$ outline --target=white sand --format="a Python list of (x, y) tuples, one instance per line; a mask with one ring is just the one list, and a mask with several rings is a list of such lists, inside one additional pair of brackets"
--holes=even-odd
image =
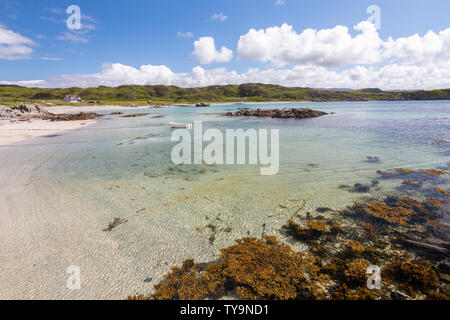
[(77, 129), (91, 124), (95, 122), (95, 120), (67, 121), (62, 121), (54, 122), (38, 119), (34, 119), (29, 121), (18, 121), (12, 122), (8, 120), (0, 120), (0, 146), (8, 145), (23, 141), (32, 138), (54, 134)]
[[(73, 130), (95, 123), (95, 120), (63, 121), (54, 122), (37, 119), (33, 119), (29, 121), (20, 121), (0, 120), (0, 146), (8, 145), (23, 141), (32, 138), (44, 136), (63, 132)], [(119, 110), (135, 110), (148, 108), (148, 106), (131, 107), (123, 106), (55, 106), (53, 107), (43, 107), (47, 111), (56, 114), (64, 114), (84, 112), (116, 111)]]
[(151, 108), (151, 106), (139, 106), (135, 107), (121, 106), (100, 106), (95, 105), (91, 106), (61, 106), (43, 107), (43, 109), (49, 112), (56, 114), (70, 113), (89, 112), (111, 111), (124, 110), (137, 110), (142, 109)]

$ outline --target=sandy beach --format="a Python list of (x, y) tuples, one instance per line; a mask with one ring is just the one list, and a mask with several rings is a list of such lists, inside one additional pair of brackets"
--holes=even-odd
[[(403, 179), (381, 178), (377, 172), (396, 172), (391, 168), (405, 168), (416, 171), (422, 168), (438, 168), (448, 171), (448, 145), (444, 142), (430, 142), (431, 138), (440, 137), (447, 139), (447, 122), (441, 118), (448, 115), (448, 103), (435, 101), (411, 103), (395, 102), (395, 109), (388, 115), (385, 110), (391, 107), (392, 103), (313, 103), (306, 105), (330, 114), (310, 120), (225, 118), (203, 112), (224, 113), (242, 106), (229, 106), (206, 108), (167, 108), (163, 110), (136, 110), (128, 107), (55, 107), (47, 109), (54, 113), (102, 112), (107, 115), (115, 111), (151, 114), (140, 117), (107, 116), (99, 120), (50, 122), (41, 120), (4, 122), (0, 129), (8, 144), (15, 139), (27, 139), (33, 135), (56, 134), (51, 138), (33, 139), (0, 148), (0, 188), (0, 238), (1, 248), (0, 299), (123, 299), (138, 292), (148, 296), (173, 266), (181, 266), (184, 259), (194, 259), (197, 264), (217, 261), (220, 250), (234, 244), (236, 239), (272, 235), (298, 252), (310, 252), (310, 243), (297, 240), (283, 228), (292, 218), (298, 226), (306, 227), (310, 220), (329, 221), (342, 227), (346, 232), (336, 236), (328, 234), (318, 239), (327, 252), (325, 263), (338, 256), (348, 240), (354, 240), (371, 249), (381, 251), (366, 239), (362, 224), (352, 215), (343, 215), (342, 211), (353, 204), (370, 198), (384, 200), (385, 196), (400, 194)], [(260, 175), (258, 166), (187, 165), (177, 166), (171, 161), (172, 131), (166, 124), (170, 122), (191, 122), (202, 121), (207, 128), (238, 129), (278, 127), (281, 133), (279, 174), (269, 177)], [(423, 191), (415, 190), (413, 196), (419, 200), (437, 189), (448, 190), (448, 177), (442, 175), (422, 184)], [(69, 266), (79, 266), (81, 274), (81, 287), (75, 291), (67, 287)], [(388, 243), (391, 231), (379, 224), (376, 238)], [(398, 254), (393, 244), (389, 249), (387, 258), (378, 260), (384, 266)], [(293, 104), (264, 106), (270, 109), (287, 108)], [(357, 183), (369, 190), (354, 192)], [(108, 230), (117, 218), (123, 223)], [(437, 255), (428, 255), (437, 266)], [(153, 117), (153, 112), (164, 116), (163, 120)], [(377, 157), (379, 162), (368, 161), (368, 156)], [(380, 122), (387, 116), (396, 120)], [(443, 291), (446, 285), (442, 280), (439, 285)], [(400, 109), (405, 116), (397, 117)], [(412, 120), (415, 132), (410, 132)], [(260, 103), (247, 107), (258, 108)]]
[[(46, 120), (36, 119), (31, 119), (26, 121), (10, 120), (0, 120), (0, 146), (5, 146), (24, 141), (28, 139), (50, 135), (73, 130), (95, 123), (95, 120), (67, 121), (60, 121), (54, 122)], [(134, 110), (148, 108), (147, 106), (129, 108), (131, 107), (115, 106), (57, 106), (53, 107), (44, 107), (43, 109), (54, 114), (73, 114), (83, 112), (87, 113), (91, 112), (114, 111), (128, 109)]]
[(73, 113), (86, 112), (84, 113), (93, 112), (111, 111), (126, 110), (136, 110), (149, 108), (152, 106), (139, 106), (135, 107), (119, 106), (108, 106), (61, 106), (43, 107), (44, 110), (50, 112), (54, 114), (64, 114)]
[(4, 120), (0, 121), (0, 146), (4, 146), (20, 142), (28, 139), (60, 133), (62, 132), (74, 130), (91, 124), (95, 122), (95, 120), (74, 121), (54, 122), (38, 119), (31, 120), (23, 122), (23, 121), (10, 122), (9, 120)]

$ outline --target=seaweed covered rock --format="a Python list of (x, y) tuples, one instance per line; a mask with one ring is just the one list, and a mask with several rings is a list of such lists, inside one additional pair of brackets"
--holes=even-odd
[(247, 109), (241, 109), (237, 111), (233, 112), (229, 112), (224, 115), (228, 116), (251, 116), (260, 117), (283, 118), (293, 118), (298, 119), (313, 118), (322, 116), (328, 113), (307, 108), (285, 108), (283, 109), (253, 109), (255, 110)]
[[(209, 295), (218, 294), (223, 288), (225, 281), (225, 277), (219, 272), (217, 264), (212, 264), (203, 269), (201, 265), (196, 265), (193, 260), (185, 260), (181, 268), (175, 267), (165, 276), (165, 280), (158, 283), (155, 287), (156, 293), (150, 297), (156, 299), (168, 300), (169, 299), (196, 300), (204, 298)], [(137, 296), (129, 298), (132, 299)]]
[(79, 112), (81, 113), (71, 114), (54, 114), (50, 113), (45, 116), (41, 118), (45, 120), (56, 121), (73, 121), (88, 120), (92, 120), (99, 117), (102, 117), (102, 115), (95, 113), (91, 113)]
[(443, 176), (450, 174), (450, 172), (444, 170), (438, 169), (423, 169), (415, 170), (400, 168), (395, 168), (394, 171), (386, 171), (378, 170), (377, 173), (380, 178), (387, 179), (400, 179), (409, 180), (409, 182), (415, 182), (420, 184), (424, 181), (440, 181), (439, 179)]
[(262, 239), (250, 238), (239, 239), (235, 245), (221, 250), (220, 261), (205, 265), (196, 264), (191, 260), (186, 260), (181, 268), (175, 267), (166, 275), (164, 280), (155, 286), (156, 293), (149, 297), (138, 295), (129, 297), (129, 299), (186, 299), (191, 300), (225, 296), (226, 290), (231, 290), (242, 298), (249, 299), (318, 299), (326, 294), (325, 284), (328, 280), (328, 276), (320, 272), (319, 261), (309, 253), (300, 253), (293, 251), (289, 245), (278, 242), (275, 237), (266, 237)]
[(221, 259), (224, 274), (235, 282), (237, 287), (237, 291), (241, 297), (253, 299), (263, 298), (282, 299), (293, 299), (300, 296), (305, 297), (315, 297), (320, 294), (322, 290), (313, 280), (317, 281), (319, 277), (318, 273), (319, 269), (315, 264), (316, 262), (315, 258), (308, 254), (294, 252), (290, 246), (280, 243), (273, 237), (266, 237), (262, 240), (258, 240), (253, 238), (245, 238), (237, 241), (237, 244), (226, 249), (222, 250)]
[(375, 229), (374, 225), (370, 223), (362, 222), (361, 225), (364, 229), (370, 239), (375, 239), (377, 235), (376, 229)]
[(369, 219), (374, 219), (377, 221), (382, 221), (394, 224), (405, 224), (409, 221), (416, 222), (423, 222), (427, 219), (436, 219), (439, 215), (439, 209), (441, 205), (439, 201), (432, 200), (428, 200), (421, 202), (406, 196), (401, 197), (391, 196), (381, 201), (374, 201), (367, 203), (357, 203), (353, 205), (353, 210)]
[(324, 220), (308, 220), (306, 223), (307, 227), (303, 227), (291, 220), (289, 220), (287, 226), (286, 224), (283, 228), (287, 230), (289, 234), (298, 239), (306, 241), (316, 239), (323, 235), (329, 231)]
[(354, 240), (347, 240), (345, 244), (344, 253), (347, 256), (358, 256), (365, 252), (367, 248), (358, 241)]
[(343, 284), (342, 286), (338, 288), (334, 291), (332, 296), (333, 300), (375, 300), (377, 297), (372, 291), (368, 289), (364, 286), (360, 286), (354, 289), (349, 288), (346, 284)]
[(417, 263), (407, 259), (400, 259), (386, 265), (382, 273), (383, 278), (398, 284), (400, 288), (412, 296), (415, 296), (415, 290), (425, 291), (435, 289), (439, 286), (438, 278), (434, 270), (432, 270), (430, 266)]
[(351, 192), (362, 193), (366, 193), (370, 191), (370, 186), (361, 184), (362, 183), (356, 183), (352, 189), (350, 190)]
[(343, 272), (347, 284), (349, 283), (357, 285), (364, 285), (366, 282), (368, 277), (366, 271), (367, 273), (367, 268), (371, 265), (370, 262), (364, 259), (355, 259), (346, 262)]
[[(368, 260), (361, 258), (341, 259), (336, 257), (323, 267), (322, 271), (328, 274), (334, 282), (334, 287), (329, 289), (334, 293), (331, 295), (335, 298), (344, 299), (348, 299), (347, 295), (350, 294), (350, 290), (354, 290), (366, 286), (367, 280), (368, 279), (367, 270), (371, 264)], [(354, 291), (351, 295), (355, 295)]]

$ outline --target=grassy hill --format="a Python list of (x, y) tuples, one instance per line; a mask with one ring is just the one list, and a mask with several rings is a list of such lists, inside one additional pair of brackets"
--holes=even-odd
[(243, 101), (252, 102), (275, 101), (337, 101), (396, 100), (450, 100), (450, 89), (423, 91), (385, 91), (375, 88), (345, 91), (322, 90), (299, 87), (286, 87), (275, 85), (253, 83), (240, 85), (222, 85), (194, 88), (182, 88), (174, 86), (152, 85), (125, 85), (116, 87), (78, 88), (51, 89), (31, 88), (16, 86), (0, 85), (0, 104), (10, 105), (25, 102), (41, 103), (45, 101), (56, 104), (61, 104), (61, 100), (68, 94), (80, 96), (85, 101), (98, 101), (102, 104), (114, 103), (119, 104), (147, 104), (148, 99), (157, 104), (176, 103), (180, 104), (204, 101), (211, 102), (236, 102)]

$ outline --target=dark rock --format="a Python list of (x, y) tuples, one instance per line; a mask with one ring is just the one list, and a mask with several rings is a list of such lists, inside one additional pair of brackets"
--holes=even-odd
[(333, 210), (327, 207), (320, 207), (315, 210), (320, 213), (324, 213), (328, 211), (333, 211)]
[(129, 118), (142, 117), (150, 114), (148, 113), (139, 113), (135, 114), (131, 114), (123, 115), (121, 117), (125, 118)]
[(450, 274), (450, 263), (449, 261), (445, 261), (441, 263), (437, 266), (437, 267), (439, 271), (443, 273)]
[(360, 183), (356, 183), (351, 191), (353, 192), (366, 193), (370, 191), (370, 187), (366, 185), (364, 185)]
[(23, 104), (16, 106), (12, 107), (0, 106), (0, 119), (15, 119), (19, 118), (22, 119), (26, 119), (39, 118), (50, 113), (43, 110), (37, 105), (27, 105)]
[(64, 121), (85, 120), (94, 119), (103, 116), (95, 113), (86, 113), (82, 112), (77, 114), (54, 114), (43, 110), (40, 106), (36, 105), (27, 105), (23, 104), (18, 106), (10, 107), (0, 106), (0, 119), (19, 119), (23, 120), (30, 119), (40, 119), (54, 121)]
[(373, 163), (379, 163), (382, 161), (378, 158), (380, 157), (374, 156), (367, 156), (366, 162)]
[(73, 121), (86, 120), (90, 120), (103, 116), (96, 113), (87, 113), (81, 112), (77, 114), (51, 114), (51, 113), (47, 115), (42, 117), (43, 120), (58, 121)]
[(328, 114), (324, 112), (306, 108), (286, 108), (282, 109), (252, 109), (254, 110), (246, 109), (241, 109), (237, 111), (233, 112), (228, 112), (224, 115), (229, 116), (244, 116), (249, 117), (247, 116), (263, 117), (280, 118), (284, 119), (289, 118), (301, 119), (308, 118), (312, 118), (322, 116)]

